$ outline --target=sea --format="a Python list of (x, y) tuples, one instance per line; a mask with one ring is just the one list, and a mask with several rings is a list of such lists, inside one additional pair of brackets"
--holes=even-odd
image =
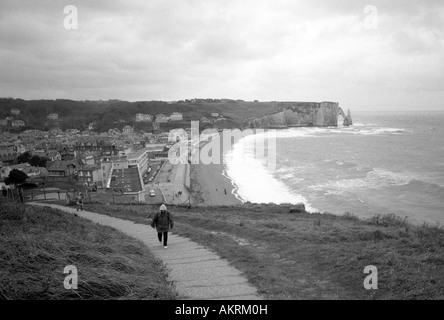
[[(256, 152), (254, 135), (247, 136), (239, 140), (224, 157), (226, 176), (230, 178), (234, 187), (233, 192), (242, 202), (263, 203), (304, 203), (309, 212), (327, 212), (340, 215), (348, 212), (360, 217), (366, 218), (379, 214), (393, 213), (415, 224), (444, 224), (444, 112), (356, 112), (352, 113), (354, 125), (349, 127), (307, 128), (292, 128), (269, 131), (266, 137), (275, 139), (275, 144), (264, 144), (267, 149), (263, 157)], [(275, 166), (268, 165), (269, 154), (275, 154)]]

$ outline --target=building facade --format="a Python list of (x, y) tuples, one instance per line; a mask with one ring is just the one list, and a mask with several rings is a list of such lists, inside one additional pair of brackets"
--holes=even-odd
[(52, 113), (48, 115), (47, 114), (47, 118), (51, 120), (58, 120), (59, 117), (57, 113)]
[(135, 121), (138, 122), (152, 122), (153, 117), (152, 116), (148, 114), (139, 113), (135, 115), (137, 116), (136, 117)]
[(183, 121), (183, 115), (181, 113), (177, 112), (173, 112), (170, 116), (170, 120), (173, 121)]
[(157, 116), (156, 114), (156, 120), (154, 120), (158, 123), (167, 123), (169, 121), (169, 117), (166, 116), (162, 114), (158, 114)]

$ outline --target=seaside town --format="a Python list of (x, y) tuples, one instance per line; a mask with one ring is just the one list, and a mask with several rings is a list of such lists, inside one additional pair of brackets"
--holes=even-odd
[[(139, 113), (134, 115), (134, 125), (125, 125), (120, 131), (117, 127), (104, 132), (95, 132), (95, 122), (89, 123), (87, 130), (70, 129), (62, 130), (60, 126), (61, 117), (56, 113), (47, 114), (47, 118), (51, 125), (48, 131), (32, 129), (14, 133), (6, 129), (25, 127), (25, 121), (15, 119), (21, 114), (19, 109), (10, 109), (10, 115), (0, 121), (0, 128), (3, 132), (0, 137), (0, 185), (4, 193), (15, 186), (6, 181), (12, 170), (18, 170), (26, 174), (26, 186), (32, 190), (36, 188), (45, 194), (35, 195), (39, 197), (69, 197), (69, 191), (75, 197), (74, 193), (81, 192), (84, 197), (93, 195), (108, 194), (124, 195), (127, 202), (168, 203), (180, 204), (191, 200), (188, 190), (190, 186), (188, 165), (173, 165), (168, 161), (168, 152), (174, 143), (168, 141), (169, 130), (162, 127), (166, 123), (184, 123), (183, 115), (176, 111), (168, 115), (160, 114), (155, 115)], [(210, 119), (203, 117), (200, 121), (204, 123), (213, 123), (225, 118), (217, 113), (212, 113)], [(135, 125), (139, 123), (150, 124), (151, 131), (136, 130)], [(189, 136), (191, 128), (185, 128)]]
[[(219, 318), (226, 315), (283, 319), (292, 314), (314, 314), (312, 305), (293, 302), (312, 300), (444, 300), (444, 19), (444, 1), (309, 1), (305, 0), (253, 1), (163, 1), (79, 0), (75, 2), (6, 0), (0, 1), (0, 301), (65, 300), (141, 300), (144, 313), (168, 319), (187, 318)], [(99, 314), (130, 311), (114, 302), (96, 309)], [(14, 302), (9, 313), (38, 312), (39, 304), (21, 308)], [(394, 307), (393, 315), (414, 310)], [(339, 304), (337, 315), (347, 313)], [(336, 310), (324, 307), (329, 316)], [(55, 311), (45, 307), (44, 315)]]

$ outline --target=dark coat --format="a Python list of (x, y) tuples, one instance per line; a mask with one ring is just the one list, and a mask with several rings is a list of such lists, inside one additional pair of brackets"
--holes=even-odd
[(157, 212), (154, 216), (151, 225), (152, 227), (157, 229), (157, 232), (167, 232), (171, 229), (173, 228), (174, 224), (173, 218), (171, 214), (167, 211), (165, 212)]

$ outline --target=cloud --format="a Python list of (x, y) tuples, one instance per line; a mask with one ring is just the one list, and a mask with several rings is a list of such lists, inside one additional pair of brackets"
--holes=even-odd
[[(3, 0), (0, 4), (0, 62), (2, 66), (0, 77), (0, 95), (25, 98), (118, 99), (139, 100), (162, 99), (171, 100), (202, 96), (270, 100), (334, 100), (354, 104), (356, 108), (374, 108), (371, 99), (359, 99), (365, 95), (378, 95), (378, 106), (383, 100), (388, 105), (396, 105), (400, 94), (424, 93), (423, 99), (438, 105), (444, 91), (443, 56), (444, 5), (438, 0), (414, 1), (410, 0), (372, 1), (378, 11), (378, 29), (368, 31), (364, 26), (366, 1), (322, 1), (318, 0), (240, 1), (230, 0), (224, 1), (178, 0), (129, 1), (117, 0), (75, 1), (79, 15), (79, 30), (65, 30), (63, 26), (65, 2), (44, 0), (38, 2)], [(400, 107), (414, 108), (416, 101), (409, 106), (404, 103)]]

